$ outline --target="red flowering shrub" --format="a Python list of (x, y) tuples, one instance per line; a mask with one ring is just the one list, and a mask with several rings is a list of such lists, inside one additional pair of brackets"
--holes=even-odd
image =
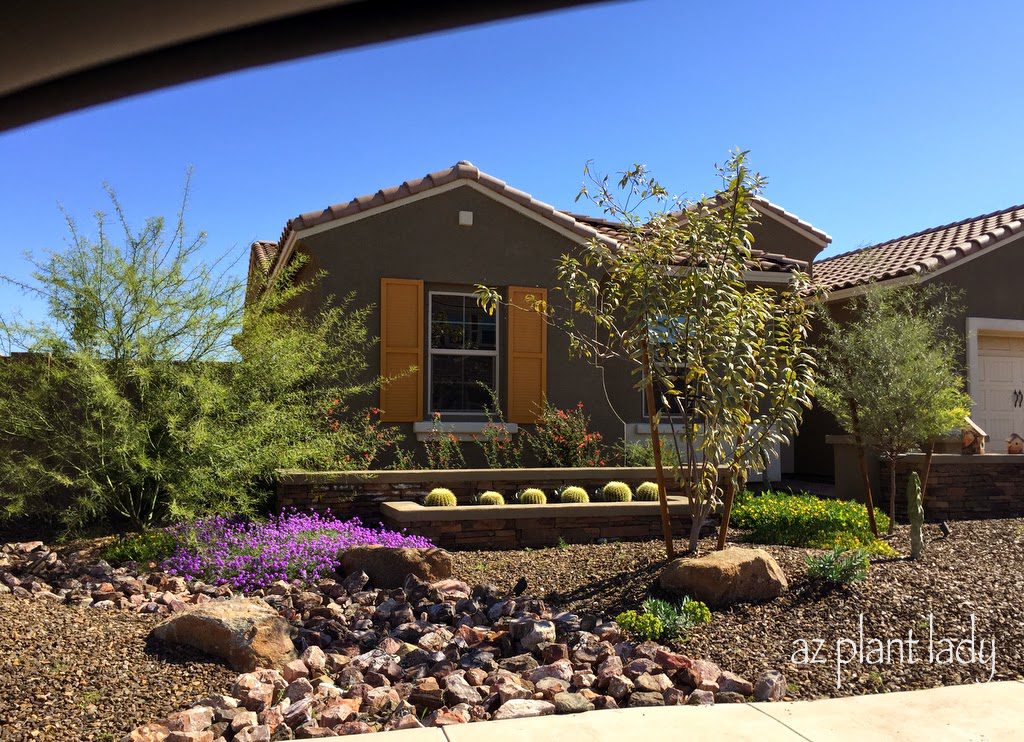
[(605, 465), (602, 448), (602, 437), (600, 433), (588, 431), (590, 417), (584, 412), (582, 401), (574, 408), (567, 410), (558, 409), (546, 401), (541, 410), (541, 418), (533, 431), (525, 433), (531, 449), (539, 465), (543, 467), (600, 467)]
[(389, 452), (396, 451), (402, 438), (402, 434), (399, 428), (381, 426), (381, 409), (372, 407), (362, 413), (345, 415), (340, 400), (334, 399), (326, 414), (328, 427), (339, 437), (340, 448), (346, 452), (339, 458), (338, 465), (341, 469), (364, 470), (382, 468), (384, 459)]

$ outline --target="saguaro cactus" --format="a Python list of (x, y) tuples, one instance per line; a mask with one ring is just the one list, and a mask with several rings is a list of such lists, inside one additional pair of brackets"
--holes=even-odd
[(923, 536), (922, 532), (924, 519), (924, 514), (921, 493), (921, 483), (918, 474), (912, 471), (909, 476), (907, 486), (907, 509), (911, 527), (911, 559), (919, 559), (923, 552), (924, 548)]

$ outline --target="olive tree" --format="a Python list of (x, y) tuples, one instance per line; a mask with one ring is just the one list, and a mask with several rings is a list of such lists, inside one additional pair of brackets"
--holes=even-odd
[[(637, 389), (643, 393), (650, 423), (665, 545), (669, 558), (675, 554), (667, 500), (664, 449), (658, 426), (667, 418), (672, 430), (674, 476), (688, 496), (692, 521), (688, 550), (696, 552), (701, 529), (717, 506), (725, 505), (720, 543), (724, 542), (732, 493), (752, 468), (766, 468), (773, 451), (796, 430), (803, 406), (807, 406), (814, 365), (805, 345), (810, 316), (804, 276), (795, 273), (792, 284), (780, 290), (748, 285), (743, 278), (750, 267), (753, 238), (749, 230), (759, 217), (752, 203), (765, 181), (746, 167), (745, 153), (736, 152), (718, 172), (723, 185), (713, 196), (688, 202), (673, 198), (641, 165), (624, 172), (616, 184), (590, 173), (581, 193), (621, 225), (614, 243), (598, 237), (559, 259), (555, 300), (532, 308), (545, 313), (550, 323), (568, 333), (571, 354), (602, 367), (614, 360), (628, 363)], [(479, 299), (487, 307), (501, 300), (497, 291), (478, 286)]]
[[(961, 345), (948, 320), (955, 314), (955, 297), (925, 284), (890, 288), (873, 286), (848, 306), (852, 319), (842, 322), (830, 315), (823, 316), (824, 329), (820, 352), (821, 371), (816, 394), (824, 409), (833, 414), (843, 429), (855, 437), (859, 448), (872, 447), (889, 465), (889, 529), (892, 534), (895, 521), (896, 484), (895, 461), (915, 447), (926, 446), (929, 440), (960, 428), (969, 412), (970, 403), (958, 365)], [(874, 523), (872, 504), (869, 498), (869, 513)]]

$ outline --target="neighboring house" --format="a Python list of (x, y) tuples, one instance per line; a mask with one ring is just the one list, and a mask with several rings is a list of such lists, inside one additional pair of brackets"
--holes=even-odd
[[(370, 373), (396, 377), (413, 365), (417, 369), (382, 388), (379, 401), (385, 419), (407, 430), (407, 446), (430, 433), (432, 413), (440, 412), (445, 427), (465, 440), (482, 429), (487, 395), (480, 382), (495, 388), (513, 434), (520, 425), (532, 423), (544, 398), (563, 409), (581, 402), (607, 444), (651, 435), (642, 400), (625, 363), (600, 369), (569, 356), (568, 340), (561, 332), (548, 328), (537, 313), (501, 307), (493, 317), (482, 312), (472, 294), (476, 283), (499, 287), (506, 298), (521, 305), (529, 294), (542, 299), (555, 284), (558, 257), (595, 237), (614, 244), (620, 232), (617, 223), (556, 209), (462, 161), (450, 168), (290, 220), (278, 242), (257, 242), (251, 247), (250, 272), (275, 273), (297, 253), (307, 256), (299, 281), (323, 270), (327, 276), (306, 297), (306, 309), (313, 310), (328, 296), (355, 292), (359, 304), (375, 304), (370, 323), (381, 344), (368, 357)], [(830, 241), (829, 236), (765, 199), (756, 200), (761, 223), (754, 227), (755, 249), (745, 280), (758, 285), (786, 285), (794, 271), (804, 270)], [(777, 481), (782, 466), (777, 459), (767, 475)]]
[[(813, 263), (814, 280), (827, 289), (827, 302), (840, 317), (843, 305), (871, 284), (894, 285), (930, 282), (959, 290), (962, 311), (954, 320), (954, 326), (964, 337), (962, 362), (972, 400), (972, 420), (990, 436), (990, 451), (1005, 452), (1006, 439), (1013, 433), (1024, 433), (1024, 238), (1024, 204), (980, 216), (929, 229)], [(799, 475), (833, 475), (833, 452), (825, 436), (840, 432), (830, 414), (815, 408), (805, 419), (795, 443), (794, 472)]]

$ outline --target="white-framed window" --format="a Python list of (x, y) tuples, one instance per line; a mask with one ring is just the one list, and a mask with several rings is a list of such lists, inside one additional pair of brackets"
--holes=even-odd
[(428, 407), (431, 412), (452, 413), (482, 413), (491, 400), (486, 387), (496, 390), (498, 375), (498, 308), (492, 316), (482, 309), (473, 294), (432, 290), (429, 295), (428, 364)]

